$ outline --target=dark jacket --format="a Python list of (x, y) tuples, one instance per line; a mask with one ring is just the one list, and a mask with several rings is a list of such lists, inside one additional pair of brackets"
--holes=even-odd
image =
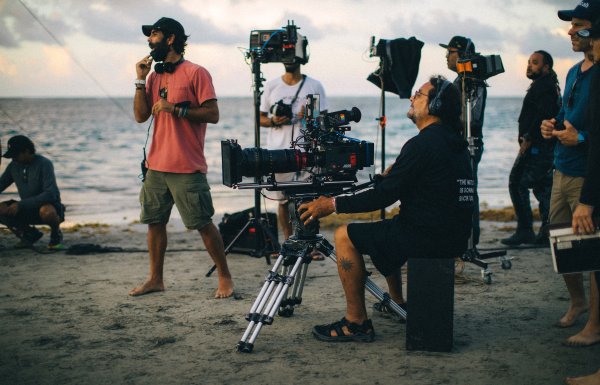
[(474, 183), (466, 141), (461, 135), (441, 124), (431, 124), (405, 144), (387, 176), (378, 183), (373, 188), (352, 196), (343, 196), (336, 199), (336, 211), (343, 213), (364, 212), (386, 207), (399, 200), (401, 204), (400, 212), (393, 220), (405, 231), (409, 231), (415, 247), (407, 257), (436, 258), (461, 255), (466, 249), (471, 227), (471, 220), (474, 204)]
[(542, 120), (550, 119), (556, 116), (560, 110), (562, 98), (561, 99), (559, 84), (555, 74), (551, 73), (543, 76), (533, 82), (528, 90), (524, 99), (520, 115), (518, 120), (519, 124), (519, 138), (525, 138), (531, 142), (533, 146), (538, 146), (544, 143), (540, 128)]

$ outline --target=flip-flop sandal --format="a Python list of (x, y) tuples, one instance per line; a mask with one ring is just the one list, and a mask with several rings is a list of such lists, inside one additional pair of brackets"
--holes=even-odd
[[(330, 342), (347, 342), (351, 341), (366, 342), (373, 342), (375, 334), (370, 318), (362, 323), (364, 324), (358, 324), (350, 322), (344, 317), (340, 320), (331, 324), (319, 325), (315, 326), (312, 332), (315, 337), (320, 340)], [(344, 332), (343, 327), (346, 327), (351, 334), (347, 335)], [(337, 335), (332, 337), (331, 333), (335, 331)]]
[[(400, 323), (406, 323), (406, 319), (403, 318), (391, 309), (386, 303), (382, 302), (378, 302), (373, 304), (373, 310), (379, 313), (383, 316), (392, 318)], [(397, 304), (406, 312), (407, 310), (407, 306), (406, 302), (401, 304)]]

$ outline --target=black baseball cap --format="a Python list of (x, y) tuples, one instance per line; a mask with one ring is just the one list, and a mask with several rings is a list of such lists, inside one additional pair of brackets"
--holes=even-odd
[(179, 36), (185, 36), (185, 32), (183, 26), (177, 21), (171, 18), (162, 17), (152, 25), (142, 25), (142, 30), (145, 36), (150, 36), (152, 30), (158, 30)]
[(475, 46), (473, 42), (468, 38), (461, 36), (453, 36), (448, 44), (440, 44), (438, 45), (446, 49), (450, 48), (454, 48), (461, 52), (465, 52), (474, 53), (475, 51)]
[(562, 10), (558, 11), (558, 17), (562, 20), (566, 21), (570, 21), (574, 18), (577, 18), (591, 21), (595, 21), (600, 15), (600, 0), (583, 0), (572, 10)]
[(26, 149), (28, 149), (33, 153), (35, 153), (35, 148), (33, 143), (28, 137), (21, 135), (11, 137), (7, 143), (8, 150), (1, 156), (7, 158), (13, 158), (15, 157)]

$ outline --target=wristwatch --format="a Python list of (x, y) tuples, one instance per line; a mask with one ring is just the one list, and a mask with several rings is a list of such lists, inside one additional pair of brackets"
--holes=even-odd
[(584, 142), (585, 140), (585, 138), (583, 134), (582, 133), (578, 133), (578, 143), (580, 144)]
[(134, 82), (136, 88), (145, 88), (146, 82), (146, 80), (142, 79), (136, 79)]

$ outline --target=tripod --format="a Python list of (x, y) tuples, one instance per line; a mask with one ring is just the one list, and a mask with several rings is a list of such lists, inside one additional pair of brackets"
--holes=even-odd
[[(248, 254), (254, 257), (260, 257), (265, 256), (267, 265), (271, 264), (270, 255), (280, 250), (276, 235), (271, 232), (268, 225), (261, 215), (261, 211), (260, 190), (256, 189), (254, 195), (254, 214), (242, 228), (225, 249), (225, 255), (227, 255), (236, 242), (246, 230), (251, 228), (255, 230), (255, 245), (254, 250), (249, 251)], [(262, 93), (261, 89), (263, 80), (260, 68), (261, 57), (260, 52), (250, 50), (247, 55), (251, 59), (252, 67), (254, 92), (253, 93), (254, 112), (255, 122), (255, 137), (255, 147), (260, 147), (260, 100)], [(216, 269), (216, 265), (213, 265), (206, 274), (208, 278)], [(260, 177), (255, 177), (255, 183), (260, 184)]]
[[(309, 264), (312, 262), (311, 252), (315, 248), (329, 258), (336, 262), (333, 246), (319, 233), (319, 220), (314, 220), (308, 225), (304, 225), (299, 218), (297, 207), (306, 199), (302, 197), (291, 197), (290, 202), (290, 215), (294, 224), (295, 230), (294, 234), (284, 242), (278, 258), (272, 268), (267, 274), (263, 285), (255, 301), (246, 317), (249, 323), (241, 339), (237, 345), (237, 352), (251, 353), (259, 333), (263, 326), (273, 324), (276, 311), (280, 316), (289, 317), (293, 315), (294, 307), (302, 303), (302, 294)], [(402, 318), (406, 319), (406, 311), (393, 301), (388, 294), (382, 291), (370, 278), (366, 277), (365, 288), (379, 300), (384, 302), (391, 309)]]
[[(488, 284), (492, 284), (492, 273), (488, 267), (488, 263), (484, 262), (483, 259), (499, 258), (503, 269), (509, 269), (513, 266), (510, 260), (506, 255), (506, 250), (498, 251), (482, 254), (479, 252), (474, 244), (474, 233), (472, 228), (468, 243), (468, 250), (461, 256), (461, 260), (471, 263), (481, 268), (481, 273), (484, 283)], [(471, 128), (471, 100), (474, 89), (473, 79), (463, 75), (462, 82), (462, 94), (464, 99), (465, 123), (465, 138), (467, 139), (472, 169), (475, 170), (476, 162), (476, 149), (475, 139), (472, 135)]]

